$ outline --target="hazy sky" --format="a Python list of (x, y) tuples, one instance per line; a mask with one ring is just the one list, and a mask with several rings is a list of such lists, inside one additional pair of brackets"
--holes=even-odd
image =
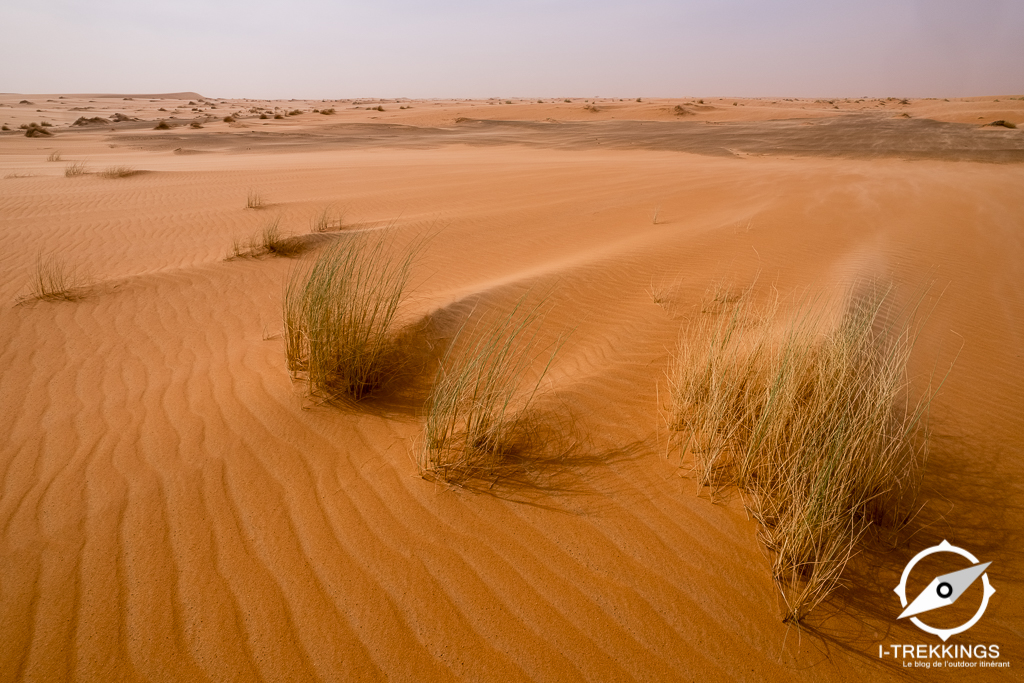
[(144, 2), (128, 0), (8, 0), (0, 12), (0, 92), (163, 92), (193, 90), (208, 96), (273, 98), (559, 96), (957, 96), (1024, 93), (1024, 0), (632, 0), (505, 0), (496, 3), (465, 0), (247, 0), (171, 0)]

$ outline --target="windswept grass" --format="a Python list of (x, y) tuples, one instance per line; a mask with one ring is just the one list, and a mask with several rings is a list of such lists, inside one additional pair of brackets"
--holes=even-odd
[(786, 603), (785, 620), (798, 621), (837, 588), (842, 572), (866, 532), (873, 527), (901, 528), (911, 517), (921, 469), (927, 452), (927, 418), (932, 392), (913, 400), (906, 368), (914, 342), (913, 310), (895, 310), (890, 289), (876, 289), (850, 297), (842, 313), (819, 305), (805, 305), (787, 325), (779, 322), (777, 302), (758, 310), (743, 299), (726, 308), (703, 314), (683, 332), (668, 373), (670, 392), (670, 427), (680, 432), (683, 451), (692, 454), (697, 483), (713, 488), (733, 484), (746, 494), (748, 507), (761, 526), (760, 538), (772, 553), (772, 574)]
[[(418, 463), (422, 473), (451, 483), (475, 477), (500, 475), (514, 465), (510, 458), (528, 446), (530, 437), (528, 411), (545, 375), (562, 343), (561, 338), (551, 346), (538, 349), (538, 330), (541, 320), (539, 305), (526, 312), (524, 296), (509, 313), (487, 322), (478, 322), (470, 329), (464, 324), (452, 342), (437, 371), (432, 389), (425, 406), (426, 419), (424, 439)], [(543, 361), (540, 371), (534, 368)]]
[(322, 250), (312, 262), (296, 268), (289, 277), (285, 286), (283, 310), (287, 363), (294, 376), (306, 380), (309, 395), (322, 400), (362, 399), (385, 386), (400, 373), (405, 362), (397, 344), (397, 319), (409, 282), (412, 264), (422, 242), (416, 242), (406, 250), (396, 252), (393, 240), (384, 234), (348, 234)]
[(18, 298), (17, 304), (22, 305), (36, 301), (75, 301), (84, 297), (88, 282), (86, 278), (79, 274), (76, 268), (69, 266), (63, 258), (55, 255), (44, 256), (40, 254), (36, 257), (35, 272), (29, 286), (29, 293)]
[(62, 160), (62, 156), (60, 150), (55, 150), (48, 155), (47, 160), (49, 162), (58, 162)]
[(77, 177), (88, 173), (86, 164), (83, 160), (78, 162), (75, 162), (66, 166), (64, 173), (65, 177)]

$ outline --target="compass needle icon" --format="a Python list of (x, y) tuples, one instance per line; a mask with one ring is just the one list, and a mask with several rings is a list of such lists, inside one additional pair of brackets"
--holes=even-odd
[[(945, 642), (949, 638), (970, 628), (981, 618), (987, 608), (990, 597), (995, 593), (986, 571), (992, 562), (982, 563), (972, 554), (966, 550), (952, 545), (946, 539), (939, 544), (922, 550), (910, 560), (905, 567), (899, 585), (893, 590), (899, 597), (904, 610), (897, 619), (909, 618), (912, 623), (925, 632), (939, 636)], [(935, 553), (950, 553), (959, 555), (972, 563), (971, 567), (934, 578), (928, 586), (909, 605), (906, 588), (911, 572), (920, 560)], [(920, 620), (916, 615), (950, 605), (957, 601), (980, 576), (983, 585), (982, 600), (973, 617), (959, 626), (945, 629), (933, 627)]]
[(953, 604), (985, 571), (992, 562), (988, 562), (937, 577), (922, 592), (900, 615), (899, 619), (919, 614)]

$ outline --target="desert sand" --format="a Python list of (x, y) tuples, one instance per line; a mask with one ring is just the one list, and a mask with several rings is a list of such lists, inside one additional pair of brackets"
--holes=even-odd
[[(1024, 627), (1024, 98), (793, 100), (716, 98), (270, 101), (209, 99), (192, 92), (158, 95), (0, 94), (0, 219), (4, 241), (0, 283), (0, 681), (571, 681), (833, 681), (955, 677), (963, 673), (910, 670), (877, 655), (879, 643), (923, 643), (923, 633), (893, 617), (900, 572), (916, 551), (945, 539), (982, 556), (996, 591), (983, 620), (954, 642), (997, 643), (1019, 672)], [(851, 283), (874, 278), (895, 282), (904, 297), (924, 290), (926, 315), (910, 366), (918, 383), (949, 374), (931, 405), (932, 438), (917, 518), (886, 548), (868, 547), (848, 564), (842, 588), (798, 626), (784, 623), (765, 548), (740, 496), (699, 491), (664, 426), (665, 371), (682, 322), (698, 313), (710, 288), (835, 296)], [(381, 396), (357, 406), (317, 405), (288, 374), (282, 342), (282, 288), (297, 258), (226, 259), (232, 246), (275, 218), (291, 236), (308, 235), (313, 218), (329, 205), (344, 213), (343, 231), (388, 230), (400, 244), (428, 232), (403, 317), (411, 324), (470, 309), (500, 311), (531, 290), (547, 295), (546, 331), (571, 333), (549, 370), (538, 402), (567, 448), (525, 476), (459, 487), (421, 478), (414, 459), (423, 421), (416, 394)], [(83, 284), (75, 301), (23, 301), (40, 255), (62, 258)], [(19, 125), (44, 122), (51, 136), (26, 137)], [(975, 671), (974, 675), (1009, 681), (1014, 671)], [(137, 172), (122, 178), (101, 173), (121, 165)], [(264, 206), (246, 208), (252, 190)], [(1022, 128), (984, 125), (1000, 119)], [(86, 173), (64, 175), (77, 162)]]

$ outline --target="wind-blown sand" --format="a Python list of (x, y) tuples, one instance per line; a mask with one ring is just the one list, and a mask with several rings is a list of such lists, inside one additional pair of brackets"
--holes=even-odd
[[(168, 95), (2, 95), (0, 121), (15, 130), (0, 136), (0, 408), (0, 681), (591, 680), (903, 680), (900, 661), (878, 659), (878, 644), (927, 642), (923, 633), (901, 621), (893, 590), (909, 557), (944, 538), (987, 560), (996, 592), (982, 621), (955, 642), (1001, 644), (1004, 657), (1023, 667), (1024, 607), (1024, 130), (978, 125), (1000, 119), (1024, 125), (1024, 98), (942, 100), (684, 100), (569, 102), (406, 101), (282, 102), (206, 100), (193, 92)], [(783, 623), (765, 552), (738, 496), (700, 496), (663, 427), (664, 372), (679, 329), (711, 286), (832, 294), (870, 277), (895, 280), (906, 298), (928, 286), (926, 319), (911, 368), (919, 381), (953, 368), (932, 407), (933, 438), (918, 517), (889, 551), (871, 547), (850, 563), (843, 588), (798, 628)], [(345, 210), (346, 230), (389, 229), (402, 241), (434, 233), (417, 263), (407, 321), (468, 308), (502, 311), (529, 290), (549, 295), (548, 331), (574, 330), (547, 377), (540, 405), (570, 447), (564, 459), (539, 466), (530, 476), (461, 489), (420, 479), (413, 458), (422, 426), (416, 396), (385, 396), (360, 409), (311, 405), (288, 376), (280, 333), (282, 286), (294, 260), (224, 260), (232, 244), (279, 215), (282, 229), (300, 236), (328, 203)], [(38, 254), (58, 254), (91, 281), (79, 301), (14, 305), (28, 287)], [(94, 173), (121, 164), (144, 172), (125, 178), (63, 175), (78, 160)], [(332, 107), (337, 112), (261, 119), (250, 108), (285, 111)], [(116, 111), (141, 121), (68, 127), (81, 116), (109, 118)], [(26, 138), (18, 124), (52, 122), (53, 137)], [(268, 205), (246, 210), (248, 191), (259, 191)], [(152, 130), (161, 117), (176, 127)]]

